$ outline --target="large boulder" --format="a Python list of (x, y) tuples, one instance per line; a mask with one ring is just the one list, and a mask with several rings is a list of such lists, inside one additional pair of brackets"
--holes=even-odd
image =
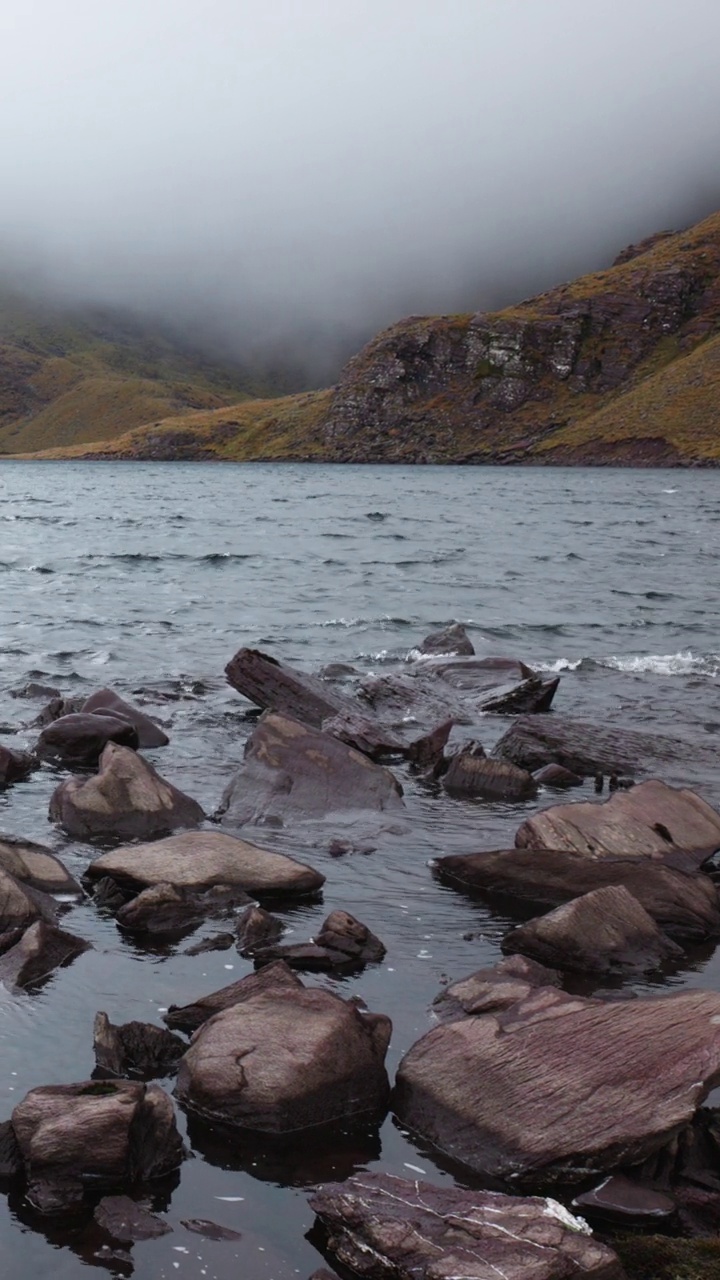
[(519, 952), (545, 965), (568, 971), (615, 973), (651, 971), (666, 962), (681, 960), (683, 950), (668, 938), (632, 894), (622, 885), (608, 885), (574, 899), (539, 917), (533, 919), (506, 934), (500, 946), (505, 954)]
[(470, 1191), (447, 1185), (440, 1186), (381, 1173), (359, 1173), (343, 1183), (325, 1185), (313, 1193), (308, 1201), (328, 1233), (330, 1252), (352, 1272), (379, 1280), (608, 1280), (624, 1280), (624, 1271), (612, 1249), (594, 1239), (583, 1219), (574, 1217), (559, 1203), (549, 1198), (517, 1197), (486, 1191)]
[(311, 867), (286, 856), (274, 853), (219, 831), (200, 831), (183, 833), (153, 842), (121, 847), (106, 853), (91, 863), (85, 874), (91, 884), (110, 876), (122, 889), (138, 892), (166, 882), (177, 889), (201, 892), (217, 885), (233, 886), (248, 893), (263, 896), (301, 896), (314, 894), (322, 887), (325, 877)]
[[(524, 715), (516, 721), (495, 746), (493, 755), (532, 772), (550, 763), (558, 764), (577, 774), (590, 775), (601, 774), (634, 776), (660, 764), (683, 764), (690, 750), (697, 756), (702, 750), (677, 739), (620, 728), (572, 720), (560, 716)], [(719, 763), (720, 755), (715, 749), (703, 748), (702, 754)]]
[(293, 819), (316, 819), (343, 812), (395, 812), (403, 810), (402, 789), (390, 771), (339, 740), (279, 714), (265, 713), (247, 744), (243, 764), (225, 791), (220, 809), (223, 825), (238, 828), (247, 825), (267, 824), (280, 826)]
[(425, 655), (457, 655), (461, 656), (474, 655), (475, 651), (472, 643), (463, 625), (455, 623), (447, 626), (439, 631), (428, 634), (417, 648), (418, 652)]
[(125, 720), (133, 726), (137, 734), (139, 747), (144, 750), (167, 745), (169, 738), (157, 724), (135, 706), (126, 702), (111, 689), (103, 688), (91, 695), (84, 703), (82, 709), (83, 713), (110, 714), (118, 719)]
[(300, 672), (281, 664), (275, 659), (257, 650), (245, 648), (239, 650), (226, 666), (225, 673), (230, 684), (240, 693), (261, 708), (271, 710), (319, 729), (324, 721), (344, 712), (357, 710), (353, 700), (334, 691), (319, 677)]
[(45, 846), (17, 837), (0, 834), (0, 867), (9, 873), (17, 880), (33, 889), (49, 894), (56, 894), (64, 896), (80, 896), (82, 891), (79, 885), (52, 851)]
[(134, 727), (129, 721), (111, 716), (81, 712), (64, 716), (56, 720), (42, 730), (35, 749), (39, 759), (60, 762), (68, 766), (85, 767), (96, 767), (103, 751), (109, 741), (134, 749), (139, 745), (138, 735)]
[(183, 1146), (177, 1129), (171, 1099), (157, 1086), (122, 1081), (44, 1086), (31, 1090), (12, 1112), (12, 1125), (28, 1183), (27, 1196), (36, 1209), (55, 1212), (78, 1205), (88, 1181), (96, 1188), (121, 1188), (141, 1184), (177, 1169), (183, 1158)]
[(400, 1120), (448, 1155), (479, 1173), (541, 1185), (552, 1180), (575, 1181), (592, 1173), (640, 1163), (690, 1123), (697, 1107), (720, 1081), (720, 994), (708, 991), (689, 991), (661, 997), (611, 1001), (576, 998), (542, 985), (502, 1010), (445, 1023), (423, 1036), (402, 1059), (395, 1082), (394, 1108)]
[(433, 871), (443, 882), (468, 892), (554, 906), (609, 885), (624, 885), (666, 934), (678, 941), (693, 943), (720, 936), (720, 901), (715, 884), (709, 877), (695, 870), (696, 860), (680, 851), (653, 854), (643, 858), (567, 850), (514, 848), (438, 858), (433, 865)]
[(392, 1027), (389, 1018), (360, 1010), (359, 1006), (325, 990), (289, 986), (280, 980), (215, 1015), (199, 1028), (178, 1067), (177, 1096), (192, 1110), (210, 1120), (257, 1131), (286, 1134), (339, 1121), (346, 1123), (362, 1116), (384, 1114), (390, 1092), (384, 1062)]
[(49, 816), (73, 837), (85, 840), (113, 837), (120, 839), (147, 839), (165, 834), (181, 827), (196, 827), (205, 817), (200, 805), (161, 777), (150, 764), (128, 748), (110, 742), (102, 752), (98, 774), (90, 778), (72, 777), (60, 784), (51, 797)]
[(518, 847), (561, 850), (572, 849), (588, 854), (606, 854), (644, 857), (678, 848), (695, 853), (697, 867), (703, 864), (720, 845), (720, 815), (693, 791), (676, 789), (656, 780), (649, 780), (627, 791), (615, 792), (605, 803), (587, 802), (555, 806), (534, 815), (523, 823), (517, 832), (515, 842)]
[(38, 920), (27, 928), (21, 938), (0, 957), (0, 981), (10, 988), (21, 988), (38, 985), (44, 981), (57, 969), (67, 965), (92, 946), (89, 942), (60, 929), (42, 920)]

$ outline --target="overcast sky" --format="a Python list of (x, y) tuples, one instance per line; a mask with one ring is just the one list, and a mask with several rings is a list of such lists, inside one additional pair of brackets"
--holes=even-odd
[(489, 306), (604, 263), (627, 242), (666, 226), (681, 225), (720, 204), (718, 169), (720, 0), (104, 0), (3, 0), (0, 10), (0, 259), (60, 282), (78, 296), (159, 308), (241, 348), (246, 341), (302, 333), (320, 344), (367, 331), (413, 312)]

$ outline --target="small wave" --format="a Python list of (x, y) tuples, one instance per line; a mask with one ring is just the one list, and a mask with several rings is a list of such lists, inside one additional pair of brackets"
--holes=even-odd
[(612, 655), (592, 658), (587, 656), (576, 659), (561, 658), (551, 661), (533, 663), (535, 671), (556, 674), (581, 670), (586, 671), (599, 668), (640, 675), (645, 674), (672, 676), (700, 675), (714, 678), (720, 674), (720, 654), (695, 655), (688, 649), (674, 654)]
[(570, 671), (576, 671), (580, 667), (584, 660), (581, 658), (576, 660), (572, 660), (564, 658), (560, 658), (556, 660), (548, 662), (536, 662), (532, 664), (534, 671), (555, 674)]
[(673, 494), (677, 492), (677, 488), (666, 488), (668, 489), (663, 489), (662, 492), (666, 494)]
[(324, 621), (320, 624), (324, 628), (338, 627), (341, 628), (349, 628), (365, 624), (366, 620), (362, 618), (350, 618), (341, 617), (337, 618), (332, 618)]

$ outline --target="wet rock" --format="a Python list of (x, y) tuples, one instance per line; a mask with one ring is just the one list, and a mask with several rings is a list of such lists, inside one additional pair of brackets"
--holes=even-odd
[(27, 928), (18, 942), (3, 954), (0, 960), (0, 981), (10, 988), (19, 988), (37, 985), (46, 979), (57, 969), (70, 963), (79, 955), (92, 947), (88, 941), (61, 930), (39, 919)]
[(205, 817), (199, 804), (163, 779), (150, 764), (128, 748), (110, 742), (102, 753), (98, 774), (91, 778), (72, 777), (61, 783), (51, 797), (49, 816), (71, 835), (79, 839), (92, 840), (96, 838), (145, 839), (161, 835), (180, 827), (196, 827)]
[(578, 721), (555, 715), (550, 719), (528, 715), (518, 719), (496, 745), (493, 754), (531, 772), (551, 763), (559, 764), (573, 772), (585, 776), (592, 776), (597, 773), (633, 776), (661, 762), (684, 761), (689, 750), (697, 751), (681, 740), (613, 727)]
[(545, 680), (536, 674), (521, 683), (507, 690), (503, 690), (484, 700), (482, 708), (485, 712), (503, 715), (520, 715), (544, 713), (549, 711), (560, 683), (560, 676)]
[(156, 723), (137, 708), (126, 702), (110, 689), (104, 688), (92, 694), (84, 703), (82, 709), (84, 713), (109, 713), (130, 723), (136, 731), (140, 749), (156, 748), (168, 744), (169, 738)]
[(96, 715), (83, 712), (60, 717), (43, 730), (36, 746), (36, 753), (40, 759), (61, 762), (66, 765), (82, 767), (96, 767), (106, 745), (111, 741), (135, 750), (139, 744), (138, 735), (132, 724), (125, 720), (108, 715)]
[(582, 776), (558, 764), (548, 764), (535, 771), (533, 775), (538, 784), (558, 788), (567, 788), (582, 785), (584, 780)]
[(117, 1188), (138, 1185), (177, 1169), (184, 1154), (171, 1100), (159, 1086), (124, 1081), (106, 1082), (88, 1081), (76, 1084), (46, 1086), (31, 1090), (12, 1112), (12, 1123), (28, 1183), (27, 1196), (31, 1204), (42, 1211), (59, 1211), (76, 1206), (88, 1181), (97, 1187)]
[(429, 634), (418, 646), (418, 653), (436, 655), (442, 654), (465, 655), (473, 655), (475, 651), (463, 624), (453, 624), (439, 631)]
[(589, 802), (558, 806), (542, 811), (524, 822), (517, 832), (515, 843), (519, 847), (577, 850), (584, 853), (642, 856), (670, 851), (673, 847), (696, 852), (696, 866), (702, 865), (720, 845), (720, 815), (692, 791), (673, 788), (658, 780), (651, 780), (636, 786), (631, 790), (614, 792), (604, 803)]
[(184, 1006), (171, 1005), (163, 1020), (169, 1028), (191, 1034), (216, 1014), (257, 995), (282, 987), (295, 992), (302, 989), (302, 983), (284, 962), (276, 962), (260, 970)]
[(83, 892), (76, 880), (72, 877), (59, 859), (45, 846), (17, 837), (0, 834), (0, 866), (17, 880), (33, 889), (49, 894), (81, 896)]
[(450, 719), (459, 724), (470, 724), (473, 717), (467, 700), (431, 673), (427, 672), (424, 667), (422, 673), (410, 674), (389, 673), (382, 676), (368, 676), (359, 685), (357, 694), (359, 701), (369, 707), (387, 725), (406, 737), (410, 729), (418, 725), (423, 726), (428, 733), (436, 726)]
[(667, 961), (679, 961), (683, 955), (682, 949), (665, 935), (627, 888), (613, 885), (595, 890), (560, 906), (547, 914), (533, 919), (506, 934), (501, 943), (503, 953), (520, 952), (544, 964), (568, 971), (616, 973), (652, 971)]
[(61, 697), (60, 691), (54, 687), (32, 681), (25, 684), (22, 688), (9, 691), (12, 697), (18, 699), (26, 699), (47, 698), (52, 699)]
[(321, 668), (319, 674), (322, 680), (327, 681), (344, 681), (360, 675), (360, 673), (355, 667), (346, 663), (337, 662), (327, 664)]
[(220, 933), (202, 939), (198, 942), (185, 949), (184, 954), (193, 956), (209, 952), (221, 950), (228, 950), (234, 945), (236, 940), (234, 935), (230, 933)]
[(292, 968), (316, 971), (344, 970), (362, 967), (370, 963), (379, 963), (385, 956), (386, 950), (382, 942), (363, 924), (345, 911), (336, 910), (326, 918), (317, 937), (306, 944), (276, 945), (268, 944), (253, 951), (256, 967), (281, 959)]
[(444, 1152), (480, 1173), (542, 1185), (551, 1180), (575, 1181), (594, 1171), (602, 1172), (640, 1163), (691, 1122), (696, 1108), (720, 1079), (720, 994), (694, 990), (657, 998), (603, 1001), (573, 997), (550, 987), (538, 987), (507, 1009), (443, 1024), (423, 1036), (402, 1059), (395, 1083), (394, 1108), (400, 1120)]
[(173, 1075), (186, 1046), (179, 1038), (163, 1028), (156, 1027), (151, 1024), (135, 1021), (120, 1025), (111, 1024), (107, 1014), (101, 1011), (96, 1014), (94, 1022), (93, 1041), (97, 1072), (114, 1077), (131, 1077), (146, 1080)]
[(696, 871), (694, 858), (679, 851), (653, 854), (643, 858), (562, 850), (518, 848), (510, 850), (448, 856), (434, 861), (433, 872), (444, 882), (469, 892), (515, 898), (521, 901), (555, 906), (609, 885), (624, 885), (665, 933), (677, 941), (694, 944), (720, 935), (720, 902), (715, 885), (708, 877)]
[(264, 948), (277, 942), (282, 935), (284, 928), (282, 921), (265, 910), (251, 904), (238, 919), (236, 928), (237, 940), (237, 949), (242, 956), (252, 956), (255, 950)]
[(4, 788), (27, 778), (33, 770), (37, 768), (39, 763), (36, 757), (29, 753), (13, 749), (0, 745), (0, 789)]
[(634, 1226), (646, 1226), (672, 1217), (676, 1211), (676, 1205), (670, 1197), (631, 1180), (623, 1175), (616, 1174), (605, 1179), (591, 1190), (578, 1195), (572, 1202), (573, 1206), (589, 1217)]
[(19, 928), (25, 929), (37, 920), (42, 918), (49, 923), (53, 923), (57, 917), (57, 906), (53, 898), (30, 887), (22, 884), (6, 871), (0, 869), (0, 932), (6, 932)]
[(538, 674), (522, 662), (514, 659), (500, 657), (448, 660), (438, 659), (424, 666), (424, 670), (429, 671), (457, 689), (492, 694), (493, 689), (502, 688), (511, 682), (515, 684), (523, 682)]
[(238, 1231), (204, 1219), (187, 1219), (181, 1221), (181, 1225), (192, 1232), (214, 1241), (237, 1241), (242, 1239), (242, 1233)]
[(522, 955), (511, 955), (490, 969), (480, 970), (450, 985), (434, 999), (431, 1012), (442, 1022), (475, 1015), (500, 1011), (513, 1005), (530, 994), (534, 987), (561, 987), (561, 974)]
[(487, 799), (521, 800), (536, 795), (537, 785), (531, 774), (508, 763), (479, 757), (471, 751), (462, 751), (452, 757), (442, 780), (444, 788), (452, 795), (460, 797), (483, 797)]
[(390, 771), (372, 762), (364, 755), (335, 738), (280, 715), (265, 713), (247, 744), (243, 765), (225, 791), (220, 809), (223, 825), (237, 827), (260, 824), (283, 825), (290, 819), (319, 818), (341, 812), (354, 811), (391, 812), (403, 809), (402, 789)]
[(126, 1196), (109, 1196), (102, 1199), (96, 1207), (93, 1215), (96, 1222), (115, 1239), (124, 1242), (135, 1242), (157, 1238), (172, 1232), (172, 1227), (165, 1221), (135, 1201)]
[(129, 899), (132, 895), (120, 888), (116, 881), (108, 876), (103, 876), (92, 884), (94, 905), (99, 908), (115, 914)]
[(309, 1202), (328, 1233), (330, 1250), (344, 1266), (360, 1274), (390, 1280), (400, 1277), (427, 1280), (501, 1277), (505, 1280), (566, 1280), (595, 1277), (599, 1280), (624, 1280), (623, 1268), (611, 1249), (595, 1240), (583, 1220), (572, 1216), (561, 1204), (548, 1198), (519, 1197), (484, 1191), (471, 1191), (378, 1173), (361, 1173), (342, 1183), (325, 1185), (309, 1197)]
[(292, 989), (282, 980), (273, 982), (212, 1017), (198, 1029), (178, 1068), (177, 1095), (188, 1107), (206, 1119), (263, 1132), (288, 1133), (365, 1115), (384, 1113), (390, 1092), (384, 1062), (391, 1031), (390, 1019), (358, 1010), (358, 1006), (324, 990), (306, 988), (299, 982)]
[(19, 1149), (11, 1121), (0, 1122), (0, 1179), (4, 1181), (11, 1180), (18, 1178), (22, 1175), (23, 1166), (21, 1153)]
[(334, 1273), (325, 1268), (318, 1269), (309, 1278), (309, 1280), (339, 1280), (339, 1277)]
[(359, 711), (344, 711), (322, 722), (322, 732), (333, 736), (364, 754), (374, 761), (403, 757), (406, 753), (406, 747), (399, 737), (379, 722), (364, 715)]
[(444, 749), (448, 741), (454, 723), (453, 719), (448, 719), (427, 734), (416, 739), (407, 746), (406, 757), (410, 763), (418, 769), (432, 769), (441, 772), (444, 759)]
[(58, 696), (52, 698), (31, 723), (33, 727), (44, 727), (67, 715), (79, 713), (84, 705), (85, 701), (84, 697), (75, 697), (65, 698)]
[(216, 830), (184, 833), (150, 843), (121, 847), (104, 854), (88, 867), (86, 877), (92, 883), (108, 876), (123, 888), (137, 891), (163, 883), (195, 892), (210, 890), (215, 885), (231, 886), (249, 893), (264, 896), (301, 896), (316, 894), (324, 882), (324, 876), (309, 866), (284, 855), (276, 854)]
[(319, 677), (299, 672), (278, 662), (268, 655), (256, 650), (242, 648), (227, 665), (225, 671), (229, 683), (244, 696), (261, 708), (273, 711), (319, 729), (324, 721), (343, 713), (355, 710), (353, 701), (334, 692)]
[(236, 886), (217, 885), (201, 893), (162, 882), (144, 890), (121, 906), (116, 915), (117, 925), (128, 932), (168, 935), (184, 931), (198, 924), (208, 917), (219, 914), (225, 914), (239, 905), (246, 905), (251, 901), (246, 893)]

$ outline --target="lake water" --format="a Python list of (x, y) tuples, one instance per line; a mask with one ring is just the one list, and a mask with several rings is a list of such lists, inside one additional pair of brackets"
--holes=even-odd
[[(507, 655), (564, 676), (554, 705), (560, 713), (685, 737), (689, 746), (681, 778), (720, 807), (720, 776), (693, 758), (693, 743), (717, 743), (720, 732), (720, 476), (717, 472), (263, 465), (3, 463), (0, 467), (0, 720), (5, 744), (31, 746), (38, 732), (28, 726), (43, 704), (11, 696), (31, 679), (76, 695), (109, 684), (159, 717), (169, 730), (171, 746), (148, 754), (162, 773), (213, 811), (240, 760), (251, 727), (246, 704), (224, 681), (223, 668), (236, 649), (249, 644), (308, 671), (341, 660), (365, 673), (398, 667), (425, 633), (456, 620), (466, 624), (479, 655)], [(191, 1127), (192, 1157), (182, 1167), (178, 1184), (154, 1202), (174, 1228), (172, 1235), (133, 1247), (131, 1259), (96, 1257), (97, 1241), (83, 1226), (41, 1221), (20, 1202), (0, 1196), (0, 1251), (3, 1279), (86, 1276), (88, 1268), (150, 1280), (176, 1276), (255, 1280), (304, 1280), (323, 1260), (305, 1234), (314, 1220), (305, 1200), (309, 1185), (367, 1167), (473, 1183), (407, 1138), (388, 1117), (381, 1129), (322, 1153), (307, 1141), (302, 1152), (280, 1158), (242, 1137), (217, 1141)], [(347, 995), (357, 993), (394, 1020), (389, 1070), (429, 1024), (427, 1008), (443, 983), (496, 961), (508, 919), (435, 883), (426, 864), (433, 855), (509, 845), (526, 813), (557, 800), (547, 791), (531, 804), (511, 805), (443, 800), (404, 776), (410, 833), (366, 855), (332, 859), (322, 850), (307, 851), (299, 833), (282, 833), (283, 847), (306, 857), (328, 876), (323, 901), (287, 913), (291, 941), (307, 940), (331, 908), (345, 907), (371, 927), (388, 946), (386, 962), (352, 979), (307, 978)], [(190, 957), (181, 953), (189, 943), (146, 949), (127, 939), (88, 902), (73, 908), (63, 925), (91, 940), (94, 948), (33, 995), (0, 994), (0, 1120), (32, 1086), (86, 1079), (93, 1069), (92, 1027), (95, 1010), (104, 1009), (115, 1023), (135, 1018), (156, 1022), (170, 1003), (184, 1003), (252, 971), (234, 950)], [(46, 807), (59, 775), (47, 767), (0, 795), (0, 830), (52, 844), (72, 871), (80, 875), (97, 851), (70, 841), (48, 824)], [(670, 980), (672, 985), (720, 986), (720, 964), (706, 950)], [(209, 1243), (180, 1226), (186, 1218), (208, 1218), (243, 1232), (241, 1242)], [(488, 748), (508, 726), (508, 720), (486, 716), (474, 730)]]

